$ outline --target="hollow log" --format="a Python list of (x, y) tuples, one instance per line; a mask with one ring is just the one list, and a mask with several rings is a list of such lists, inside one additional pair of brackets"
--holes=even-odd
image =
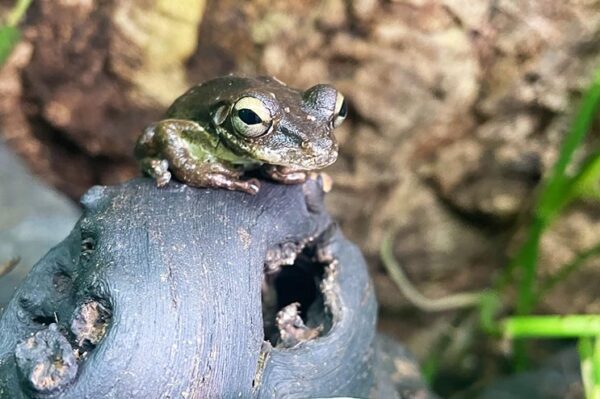
[(159, 190), (150, 179), (137, 179), (116, 187), (93, 187), (82, 199), (84, 213), (68, 237), (38, 262), (0, 317), (0, 398), (204, 398), (208, 397), (279, 398), (340, 396), (373, 397), (387, 390), (375, 379), (376, 351), (376, 300), (361, 252), (345, 238), (324, 208), (322, 183), (319, 178), (294, 187), (265, 183), (257, 196), (223, 190), (196, 189), (174, 182)]

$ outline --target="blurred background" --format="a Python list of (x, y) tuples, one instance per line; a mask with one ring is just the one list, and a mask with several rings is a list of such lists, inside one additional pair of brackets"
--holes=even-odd
[[(132, 156), (133, 144), (144, 126), (158, 119), (175, 98), (196, 83), (222, 74), (273, 75), (294, 87), (305, 89), (317, 83), (331, 83), (346, 95), (351, 115), (337, 131), (341, 152), (337, 163), (327, 170), (335, 184), (326, 201), (347, 236), (363, 248), (380, 302), (379, 330), (397, 338), (417, 355), (436, 391), (446, 398), (513, 373), (506, 342), (490, 337), (475, 326), (477, 316), (469, 309), (434, 312), (421, 309), (404, 296), (380, 260), (380, 248), (393, 230), (392, 254), (420, 293), (432, 299), (492, 287), (526, 240), (537, 197), (558, 156), (582, 98), (600, 64), (600, 2), (591, 0), (325, 0), (321, 1), (143, 0), (44, 0), (28, 3), (13, 23), (20, 33), (14, 40), (0, 39), (0, 49), (11, 46), (0, 72), (0, 250), (0, 263), (17, 256), (24, 258), (15, 270), (0, 281), (0, 300), (6, 301), (13, 287), (39, 257), (69, 231), (78, 215), (77, 199), (93, 184), (117, 184), (140, 174)], [(540, 314), (600, 314), (600, 249), (600, 203), (596, 198), (572, 198), (538, 239), (536, 282), (554, 276), (572, 262), (579, 262), (541, 297), (532, 310)], [(528, 347), (533, 368), (542, 366), (571, 346), (571, 341), (548, 341)], [(567, 174), (598, 152), (599, 132), (593, 128), (572, 153)], [(509, 286), (501, 292), (504, 313), (510, 313), (519, 294)], [(564, 384), (570, 390), (544, 397), (581, 397), (578, 378)], [(15, 16), (15, 1), (0, 0), (0, 15)]]

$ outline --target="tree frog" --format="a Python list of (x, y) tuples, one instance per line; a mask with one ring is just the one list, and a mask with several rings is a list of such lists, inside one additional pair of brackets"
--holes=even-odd
[(167, 111), (164, 119), (147, 127), (136, 142), (135, 154), (144, 172), (155, 178), (158, 186), (164, 186), (171, 180), (171, 173), (179, 180), (189, 185), (199, 187), (216, 187), (256, 194), (261, 187), (257, 178), (244, 179), (244, 172), (256, 171), (280, 183), (291, 184), (304, 182), (309, 172), (323, 168), (333, 163), (338, 156), (338, 145), (332, 131), (346, 118), (348, 109), (343, 95), (330, 85), (318, 84), (304, 91), (291, 88), (275, 78), (269, 77), (244, 78), (231, 75), (214, 79), (193, 87), (177, 99)]

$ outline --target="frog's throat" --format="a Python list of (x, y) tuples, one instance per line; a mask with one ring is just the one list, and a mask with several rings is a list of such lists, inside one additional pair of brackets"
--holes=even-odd
[(254, 148), (254, 146), (246, 142), (241, 138), (221, 127), (217, 127), (217, 133), (219, 137), (219, 145), (224, 146), (232, 153), (244, 161), (249, 161), (257, 163), (262, 163), (256, 159)]

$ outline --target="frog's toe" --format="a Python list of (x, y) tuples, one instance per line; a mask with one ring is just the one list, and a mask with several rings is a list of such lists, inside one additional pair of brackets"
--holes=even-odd
[(245, 191), (250, 194), (255, 195), (259, 192), (260, 188), (260, 183), (258, 179), (254, 178), (253, 178), (244, 182), (244, 191)]
[(167, 173), (169, 165), (168, 161), (164, 159), (160, 160), (156, 160), (153, 162), (153, 166), (155, 173), (160, 174), (162, 174)]
[(157, 187), (162, 187), (168, 184), (171, 179), (171, 173), (168, 171), (166, 171), (160, 175), (156, 176), (156, 183)]
[(148, 173), (156, 179), (156, 183), (159, 188), (167, 184), (171, 179), (171, 174), (168, 170), (169, 164), (167, 160), (154, 159), (150, 161)]

